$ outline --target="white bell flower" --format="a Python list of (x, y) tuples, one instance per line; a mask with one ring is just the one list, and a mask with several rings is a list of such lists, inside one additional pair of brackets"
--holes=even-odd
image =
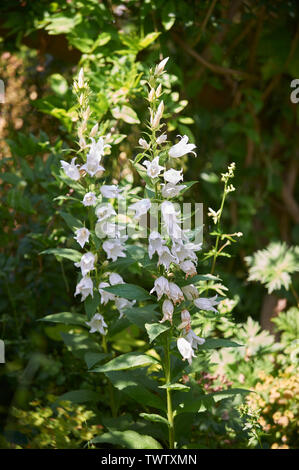
[(170, 300), (166, 299), (163, 303), (162, 306), (163, 318), (158, 322), (162, 323), (166, 321), (170, 321), (172, 324), (172, 318), (174, 310), (174, 306), (172, 302)]
[(184, 286), (181, 288), (185, 297), (188, 299), (186, 300), (191, 300), (195, 299), (199, 297), (199, 293), (197, 289), (193, 284), (189, 284), (189, 285)]
[(100, 171), (104, 171), (105, 169), (104, 167), (100, 165), (101, 159), (104, 154), (104, 149), (109, 145), (104, 145), (104, 141), (102, 137), (100, 137), (97, 143), (93, 138), (91, 138), (92, 142), (90, 145), (90, 149), (86, 157), (86, 163), (80, 167), (83, 169), (91, 176), (93, 176)]
[(115, 185), (102, 185), (100, 189), (101, 194), (106, 198), (117, 198), (121, 192), (122, 190), (117, 187), (119, 186)]
[(170, 183), (166, 183), (168, 184), (161, 184), (162, 188), (162, 196), (165, 198), (172, 198), (178, 196), (181, 190), (187, 187), (186, 185), (177, 185)]
[(108, 326), (107, 325), (105, 321), (103, 316), (101, 314), (97, 313), (92, 318), (90, 322), (85, 322), (90, 328), (90, 333), (98, 332), (102, 334), (102, 335), (106, 335), (107, 331), (107, 330), (103, 329)]
[(191, 345), (185, 338), (181, 337), (177, 339), (177, 347), (179, 351), (182, 356), (183, 360), (187, 360), (189, 364), (190, 365), (191, 365), (193, 356), (194, 357), (196, 357), (193, 350)]
[(197, 273), (196, 268), (192, 261), (188, 260), (181, 262), (179, 265), (182, 271), (186, 274), (186, 278), (190, 276), (191, 277), (195, 276)]
[(181, 319), (182, 323), (178, 326), (178, 329), (184, 329), (189, 330), (191, 327), (191, 318), (190, 314), (188, 310), (184, 309), (181, 313)]
[(150, 144), (145, 140), (146, 139), (140, 138), (138, 142), (140, 146), (141, 147), (145, 150), (148, 150), (150, 148)]
[(82, 302), (86, 299), (88, 295), (92, 295), (90, 296), (93, 297), (93, 283), (91, 279), (92, 278), (85, 276), (87, 277), (83, 277), (78, 284), (77, 283), (76, 290), (74, 296), (81, 294), (81, 300)]
[(164, 246), (166, 242), (162, 237), (160, 233), (156, 231), (152, 231), (149, 236), (149, 241), (148, 250), (149, 258), (152, 259), (154, 253), (156, 253), (159, 255), (161, 254), (164, 248)]
[(62, 160), (60, 160), (61, 166), (68, 177), (73, 180), (76, 181), (80, 179), (80, 172), (78, 168), (79, 167), (78, 163), (77, 165), (75, 164), (76, 158), (75, 156), (71, 161), (71, 163), (66, 162)]
[(206, 298), (198, 298), (194, 300), (194, 303), (200, 310), (213, 311), (217, 313), (218, 313), (218, 310), (213, 307), (217, 305), (221, 302), (216, 300), (217, 298), (217, 293), (214, 297)]
[(195, 350), (197, 350), (199, 344), (200, 345), (201, 345), (205, 343), (205, 339), (200, 337), (196, 335), (192, 329), (190, 329), (185, 336), (185, 339), (190, 343), (191, 347)]
[(167, 170), (169, 171), (164, 172), (163, 176), (165, 181), (174, 185), (176, 185), (178, 182), (183, 180), (183, 170), (178, 171), (173, 169)]
[(154, 292), (156, 292), (158, 300), (160, 300), (163, 295), (169, 295), (169, 283), (167, 279), (165, 277), (161, 276), (155, 280), (153, 289), (150, 292), (151, 295)]
[(159, 156), (157, 156), (151, 161), (147, 160), (142, 163), (147, 169), (147, 175), (152, 178), (157, 178), (160, 174), (163, 169), (165, 169), (166, 168), (160, 165), (159, 164)]
[(75, 266), (80, 268), (83, 277), (91, 271), (95, 269), (94, 264), (96, 260), (96, 258), (94, 254), (90, 252), (86, 252), (88, 253), (83, 254), (81, 258), (80, 262), (75, 263)]
[(118, 296), (115, 300), (115, 305), (117, 309), (119, 312), (119, 318), (122, 318), (124, 314), (125, 309), (130, 308), (134, 307), (133, 306), (136, 302), (136, 300), (131, 301), (127, 299), (119, 297)]
[(86, 193), (83, 199), (83, 205), (87, 207), (90, 206), (95, 206), (97, 202), (97, 198), (95, 193), (93, 192), (89, 192), (87, 193)]
[(135, 203), (132, 204), (127, 208), (133, 211), (135, 211), (135, 219), (139, 220), (142, 216), (143, 215), (147, 213), (151, 206), (151, 202), (150, 199), (144, 199), (140, 200)]
[(173, 158), (176, 158), (181, 157), (188, 153), (193, 153), (196, 157), (196, 153), (192, 150), (197, 147), (194, 144), (188, 143), (188, 136), (184, 135), (183, 137), (179, 136), (181, 138), (180, 142), (176, 144), (169, 149), (169, 156)]
[(172, 255), (168, 247), (166, 246), (164, 246), (162, 251), (159, 255), (159, 257), (158, 266), (163, 265), (168, 272), (171, 263), (176, 263), (178, 262), (177, 258)]
[(108, 218), (113, 215), (116, 215), (116, 213), (113, 207), (110, 203), (105, 203), (107, 204), (101, 204), (101, 205), (97, 207), (95, 212), (98, 219), (98, 221), (102, 221)]
[(191, 243), (186, 243), (184, 244), (181, 239), (180, 241), (179, 239), (173, 242), (172, 248), (172, 252), (175, 257), (176, 255), (180, 262), (182, 262), (186, 260), (186, 259), (190, 259), (196, 263), (198, 259), (194, 249), (198, 250), (201, 249), (201, 244), (197, 245), (195, 245)]
[(74, 238), (79, 244), (81, 247), (82, 248), (84, 247), (85, 243), (88, 243), (90, 235), (90, 231), (87, 228), (83, 227), (84, 228), (80, 228), (75, 231), (76, 236)]
[(166, 141), (167, 141), (167, 135), (164, 133), (162, 134), (161, 135), (157, 137), (156, 142), (159, 146), (160, 145)]
[(112, 238), (120, 238), (121, 234), (119, 230), (117, 228), (117, 224), (114, 224), (106, 219), (101, 221), (98, 221), (97, 225), (96, 223), (95, 232), (98, 238), (103, 238), (107, 237)]
[(123, 242), (119, 239), (109, 239), (104, 242), (102, 246), (107, 255), (107, 259), (112, 259), (112, 261), (116, 261), (118, 257), (126, 257), (126, 255), (123, 251), (127, 248), (121, 243)]
[(169, 282), (169, 292), (168, 297), (172, 300), (174, 304), (179, 303), (184, 300), (183, 292), (182, 291), (179, 286), (172, 282)]
[(111, 300), (115, 300), (116, 296), (113, 294), (104, 290), (104, 288), (109, 287), (110, 287), (110, 284), (107, 282), (101, 282), (98, 287), (98, 290), (100, 294), (101, 298), (101, 304), (107, 305), (106, 304)]
[(124, 280), (123, 280), (122, 276), (121, 276), (117, 273), (110, 273), (109, 276), (109, 281), (111, 285), (112, 286), (120, 284), (125, 284)]

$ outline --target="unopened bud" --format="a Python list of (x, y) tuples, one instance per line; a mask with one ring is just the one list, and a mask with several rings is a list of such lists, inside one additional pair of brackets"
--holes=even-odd
[(164, 59), (156, 66), (155, 71), (155, 75), (161, 75), (163, 73), (164, 69), (164, 68), (166, 64), (169, 59), (169, 57), (168, 57)]

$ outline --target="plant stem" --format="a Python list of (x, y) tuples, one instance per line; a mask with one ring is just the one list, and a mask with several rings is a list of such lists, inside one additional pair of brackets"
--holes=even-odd
[[(174, 421), (172, 405), (171, 389), (167, 389), (166, 391), (167, 395), (167, 413), (169, 432), (169, 449), (174, 449), (175, 447), (175, 440)], [(170, 362), (169, 333), (167, 333), (166, 345), (165, 350), (165, 374), (166, 384), (170, 384), (171, 380)]]
[[(117, 407), (115, 401), (114, 391), (113, 386), (108, 378), (107, 377), (108, 385), (109, 396), (110, 402), (110, 406), (112, 415), (114, 418), (117, 417)], [(103, 349), (106, 354), (108, 354), (108, 347), (105, 334), (104, 336), (103, 334), (102, 341)]]
[[(225, 183), (222, 198), (219, 215), (218, 217), (217, 228), (217, 232), (219, 232), (220, 228), (220, 221), (223, 209), (226, 196), (227, 192), (226, 193), (227, 183)], [(216, 241), (214, 249), (214, 254), (211, 271), (211, 274), (213, 274), (215, 269), (215, 266), (218, 254), (218, 247), (220, 238), (220, 234), (218, 234), (216, 238)]]

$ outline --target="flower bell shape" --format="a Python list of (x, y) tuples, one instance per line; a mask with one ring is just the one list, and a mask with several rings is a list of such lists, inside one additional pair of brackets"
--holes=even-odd
[(145, 140), (146, 139), (140, 138), (138, 142), (140, 146), (141, 147), (145, 150), (148, 150), (150, 148), (150, 144)]
[(199, 293), (197, 289), (193, 284), (188, 284), (190, 285), (183, 286), (182, 289), (183, 293), (187, 300), (191, 300), (191, 301), (199, 297)]
[(197, 147), (194, 144), (188, 143), (188, 136), (184, 135), (183, 137), (179, 136), (181, 139), (180, 141), (169, 149), (169, 156), (173, 158), (178, 158), (183, 156), (187, 154), (188, 153), (192, 153), (196, 156), (197, 156), (195, 152), (192, 150)]
[(117, 239), (111, 239), (107, 240), (103, 243), (102, 247), (106, 253), (108, 259), (112, 259), (112, 261), (116, 261), (118, 257), (126, 257), (125, 252), (124, 254), (125, 247), (122, 243), (120, 239), (119, 238)]
[(191, 327), (191, 318), (190, 314), (188, 310), (184, 309), (181, 313), (181, 322), (182, 322), (178, 327), (178, 329), (185, 329), (186, 331), (190, 329)]
[(183, 180), (183, 170), (178, 171), (173, 169), (167, 170), (169, 171), (164, 172), (163, 176), (165, 181), (174, 185), (176, 185), (178, 182)]
[(104, 320), (104, 318), (101, 314), (97, 313), (92, 318), (90, 322), (85, 322), (90, 328), (90, 333), (98, 332), (103, 335), (106, 335), (107, 331), (107, 330), (103, 329), (107, 327), (107, 325)]
[(192, 261), (188, 260), (181, 262), (179, 265), (182, 271), (186, 274), (186, 278), (195, 276), (197, 273), (196, 268)]
[(159, 156), (157, 156), (151, 161), (147, 160), (142, 163), (147, 169), (147, 175), (153, 179), (158, 177), (163, 169), (165, 169), (166, 168), (160, 165), (159, 164)]
[(132, 204), (127, 208), (133, 211), (135, 211), (135, 216), (133, 217), (137, 220), (139, 220), (143, 215), (147, 213), (151, 206), (151, 202), (150, 199), (144, 199), (140, 200), (135, 203)]
[(194, 300), (194, 302), (195, 306), (199, 308), (200, 310), (213, 311), (218, 314), (218, 310), (213, 307), (217, 305), (221, 302), (216, 300), (217, 299), (217, 295), (213, 296), (215, 297), (207, 298), (198, 298)]
[(136, 300), (131, 301), (127, 299), (118, 297), (115, 300), (115, 305), (117, 309), (119, 312), (119, 319), (123, 317), (124, 314), (126, 309), (130, 308), (134, 307), (133, 306), (136, 302)]
[(156, 253), (159, 255), (163, 254), (162, 253), (166, 242), (162, 237), (160, 233), (156, 231), (152, 231), (149, 236), (149, 240), (148, 249), (149, 258), (152, 259), (154, 253)]
[(169, 295), (169, 283), (167, 279), (165, 277), (161, 276), (155, 280), (153, 289), (150, 292), (151, 295), (154, 292), (156, 292), (158, 300), (160, 300), (163, 295)]
[(84, 227), (76, 230), (75, 233), (76, 236), (74, 238), (79, 244), (81, 247), (82, 248), (84, 247), (85, 243), (88, 243), (90, 235), (90, 231), (86, 228)]
[(97, 198), (95, 193), (93, 192), (87, 192), (84, 197), (82, 202), (84, 206), (88, 207), (89, 206), (95, 206), (97, 202)]
[(109, 287), (110, 287), (110, 284), (107, 282), (101, 282), (98, 287), (98, 290), (100, 294), (101, 300), (101, 304), (107, 305), (106, 304), (111, 300), (115, 300), (116, 296), (113, 294), (104, 290), (104, 288)]
[(109, 281), (111, 286), (112, 286), (120, 284), (125, 284), (124, 280), (123, 280), (122, 276), (121, 276), (117, 273), (110, 273), (109, 276)]
[(172, 302), (168, 299), (165, 299), (162, 305), (163, 318), (158, 322), (163, 323), (166, 321), (170, 321), (172, 324), (172, 318), (174, 310), (174, 306)]
[(168, 247), (164, 245), (163, 249), (159, 255), (159, 257), (158, 266), (163, 265), (168, 272), (171, 263), (177, 263), (177, 258), (172, 255)]
[(201, 345), (205, 343), (205, 339), (200, 337), (196, 335), (192, 329), (190, 329), (185, 336), (185, 339), (190, 343), (191, 347), (195, 350), (197, 350), (199, 344), (200, 345)]
[(76, 158), (75, 156), (71, 161), (71, 163), (66, 162), (62, 160), (60, 160), (61, 166), (63, 169), (66, 175), (67, 176), (71, 179), (75, 181), (78, 181), (80, 178), (80, 172), (78, 168), (79, 167), (78, 163), (77, 165), (75, 164)]
[(164, 133), (162, 134), (161, 135), (157, 137), (156, 142), (159, 146), (160, 145), (166, 141), (167, 141), (167, 135)]
[(121, 188), (120, 190), (117, 185), (102, 185), (100, 189), (101, 194), (106, 198), (110, 199), (111, 198), (117, 198), (121, 192)]
[(193, 356), (194, 357), (196, 357), (194, 353), (193, 349), (191, 345), (185, 338), (181, 337), (177, 339), (177, 347), (179, 351), (182, 356), (183, 360), (187, 360), (189, 364), (190, 365), (191, 365)]
[(162, 196), (165, 198), (173, 198), (178, 196), (181, 190), (187, 187), (186, 185), (177, 185), (170, 183), (166, 183), (168, 184), (161, 184), (162, 190)]
[(104, 141), (102, 137), (100, 137), (97, 143), (93, 138), (91, 138), (92, 142), (90, 145), (90, 149), (86, 157), (86, 163), (80, 167), (84, 170), (91, 176), (93, 176), (100, 171), (104, 171), (105, 169), (104, 167), (100, 165), (100, 163), (101, 159), (104, 154), (104, 149), (107, 147), (111, 147), (108, 145), (104, 145)]
[(90, 296), (93, 297), (93, 283), (90, 277), (85, 276), (85, 277), (82, 278), (78, 284), (77, 283), (76, 290), (74, 296), (81, 294), (81, 300), (82, 302), (86, 299), (88, 295), (92, 295)]
[(106, 203), (108, 204), (102, 204), (96, 208), (96, 215), (98, 219), (99, 222), (104, 220), (108, 218), (113, 215), (113, 216), (117, 214), (116, 213), (113, 207), (110, 203)]
[(179, 303), (184, 300), (183, 292), (182, 291), (179, 286), (172, 282), (169, 282), (169, 292), (168, 297), (172, 300), (174, 304)]
[(75, 263), (75, 266), (80, 268), (83, 277), (91, 271), (95, 269), (94, 264), (96, 260), (96, 258), (94, 254), (90, 252), (86, 252), (88, 253), (83, 254), (81, 258), (80, 262)]

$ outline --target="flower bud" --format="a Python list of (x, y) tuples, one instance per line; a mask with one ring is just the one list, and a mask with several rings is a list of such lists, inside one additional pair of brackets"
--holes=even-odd
[(164, 68), (166, 64), (169, 59), (169, 57), (168, 57), (164, 59), (156, 66), (155, 71), (155, 75), (157, 76), (162, 74), (164, 70)]
[(95, 137), (98, 131), (98, 123), (96, 123), (93, 127), (90, 132), (90, 137)]
[(160, 323), (162, 323), (168, 320), (168, 321), (172, 322), (172, 317), (174, 309), (173, 303), (169, 300), (167, 299), (165, 300), (164, 301), (162, 307), (163, 317), (161, 321), (160, 319)]

